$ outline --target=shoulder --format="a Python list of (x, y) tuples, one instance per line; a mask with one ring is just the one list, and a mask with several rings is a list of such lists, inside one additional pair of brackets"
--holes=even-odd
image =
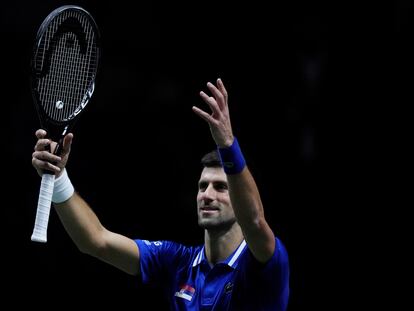
[(172, 241), (165, 240), (151, 241), (148, 240), (134, 239), (138, 246), (141, 254), (146, 255), (155, 256), (160, 255), (164, 256), (168, 260), (175, 258), (186, 258), (191, 259), (199, 253), (202, 246), (188, 246)]
[(275, 245), (275, 254), (279, 261), (288, 261), (288, 253), (286, 248), (284, 244), (279, 238), (275, 237), (276, 244)]
[(244, 253), (245, 261), (244, 259), (245, 264), (254, 266), (255, 268), (261, 269), (266, 267), (271, 269), (272, 267), (274, 268), (287, 265), (289, 261), (288, 257), (288, 253), (286, 248), (283, 242), (277, 237), (275, 237), (275, 246), (274, 253), (266, 263), (261, 263), (256, 260), (253, 255), (249, 249)]

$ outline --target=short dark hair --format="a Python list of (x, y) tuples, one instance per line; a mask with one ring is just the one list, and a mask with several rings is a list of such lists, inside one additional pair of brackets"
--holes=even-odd
[(201, 159), (201, 163), (203, 166), (204, 167), (222, 167), (222, 165), (220, 157), (218, 151), (215, 149), (205, 154)]

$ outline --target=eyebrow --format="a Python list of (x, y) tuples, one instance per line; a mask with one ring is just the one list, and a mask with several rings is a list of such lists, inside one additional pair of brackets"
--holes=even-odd
[(225, 180), (212, 180), (200, 179), (198, 183), (198, 185), (212, 183), (215, 185), (218, 184), (223, 184), (227, 185), (229, 183)]

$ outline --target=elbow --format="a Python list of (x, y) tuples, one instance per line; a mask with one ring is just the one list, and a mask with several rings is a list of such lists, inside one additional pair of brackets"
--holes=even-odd
[(96, 257), (96, 255), (99, 253), (98, 249), (100, 248), (96, 247), (93, 243), (81, 243), (83, 244), (78, 244), (76, 245), (79, 251), (84, 254)]
[(75, 244), (80, 252), (94, 257), (100, 258), (104, 252), (105, 248), (105, 244), (102, 238), (98, 238), (94, 237), (96, 238), (91, 238), (85, 241), (80, 242)]
[(245, 234), (250, 235), (255, 235), (258, 233), (262, 232), (268, 226), (266, 221), (264, 217), (263, 217), (259, 215), (256, 217), (252, 218), (247, 221), (239, 221), (240, 224)]
[(254, 230), (259, 230), (259, 231), (265, 227), (266, 225), (267, 227), (267, 223), (263, 214), (264, 213), (259, 213), (251, 220), (250, 227)]
[(94, 244), (91, 244), (87, 245), (80, 245), (79, 244), (78, 249), (81, 253), (100, 259), (102, 259), (105, 253), (105, 247)]

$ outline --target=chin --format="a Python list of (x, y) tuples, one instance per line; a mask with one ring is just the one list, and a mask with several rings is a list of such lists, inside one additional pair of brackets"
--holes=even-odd
[(217, 228), (219, 225), (219, 223), (216, 223), (218, 222), (212, 219), (208, 219), (204, 218), (198, 220), (198, 224), (201, 228), (206, 229), (210, 229)]

